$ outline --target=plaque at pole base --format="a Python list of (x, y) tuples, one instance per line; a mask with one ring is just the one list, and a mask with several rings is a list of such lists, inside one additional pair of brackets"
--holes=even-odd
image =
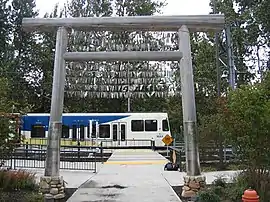
[(61, 201), (65, 201), (65, 183), (62, 176), (44, 176), (40, 178), (40, 183), (39, 185), (40, 191), (43, 195), (44, 197), (44, 201), (48, 202)]
[(198, 175), (200, 176), (184, 176), (184, 185), (182, 191), (182, 197), (185, 198), (193, 198), (197, 196), (198, 192), (204, 189), (206, 185), (206, 177), (202, 175)]

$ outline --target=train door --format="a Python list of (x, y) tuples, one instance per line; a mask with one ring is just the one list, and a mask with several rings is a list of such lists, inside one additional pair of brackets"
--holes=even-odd
[(73, 142), (78, 141), (76, 142), (80, 141), (84, 141), (86, 136), (85, 133), (85, 126), (82, 121), (78, 120), (79, 121), (74, 121), (72, 124), (72, 140)]
[(98, 136), (99, 132), (99, 126), (98, 121), (93, 120), (89, 120), (88, 135), (88, 137), (92, 143), (92, 145), (96, 145), (97, 143)]
[(122, 142), (126, 140), (127, 133), (126, 135), (127, 131), (127, 126), (125, 122), (113, 122), (112, 125), (112, 132), (113, 142), (118, 142), (118, 145), (121, 145), (121, 141)]
[(83, 141), (85, 140), (85, 126), (82, 124), (80, 124), (78, 128), (79, 129), (78, 134), (78, 138), (77, 136), (78, 140)]

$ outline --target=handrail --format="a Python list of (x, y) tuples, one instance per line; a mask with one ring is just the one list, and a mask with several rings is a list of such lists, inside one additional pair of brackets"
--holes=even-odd
[[(19, 148), (21, 149), (16, 149), (13, 153), (13, 154), (17, 152), (28, 152), (35, 151), (32, 153), (45, 153), (46, 151), (46, 149), (35, 149), (29, 148), (27, 149), (23, 148)], [(85, 152), (90, 153), (97, 153), (97, 151), (90, 150), (84, 151), (78, 150), (74, 151), (76, 150), (60, 150), (60, 152), (67, 153), (72, 153), (77, 152), (75, 153), (81, 152), (81, 153)]]

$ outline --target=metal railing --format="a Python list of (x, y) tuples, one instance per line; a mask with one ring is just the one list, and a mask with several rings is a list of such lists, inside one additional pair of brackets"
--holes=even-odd
[[(217, 146), (216, 144), (209, 142), (208, 144), (200, 145), (199, 148), (200, 157), (201, 161), (205, 161), (218, 160), (223, 159), (221, 160), (225, 161), (237, 158), (236, 157), (236, 154), (235, 154), (232, 146), (230, 145), (225, 145)], [(173, 142), (169, 148), (172, 149), (180, 149), (183, 156), (184, 158), (185, 156), (185, 143), (183, 142)]]
[(119, 140), (115, 141), (111, 140), (100, 140), (100, 145), (101, 147), (114, 148), (122, 148), (120, 147), (127, 148), (136, 147), (141, 148), (145, 147), (146, 149), (147, 147), (152, 148), (154, 145), (154, 141), (150, 139), (127, 139), (123, 140)]
[[(83, 140), (77, 139), (75, 140), (67, 138), (68, 139), (62, 138), (61, 137), (60, 145), (63, 146), (101, 146), (101, 142), (104, 147), (115, 147), (120, 146), (118, 147), (129, 146), (151, 146), (153, 140), (149, 139), (134, 139), (114, 140), (102, 139), (102, 138), (87, 140)], [(23, 140), (23, 144), (36, 145), (41, 146), (39, 145), (47, 146), (47, 138), (29, 138)]]
[[(99, 159), (100, 155), (97, 154), (102, 150), (97, 147), (73, 146), (68, 146), (64, 147), (61, 147), (60, 154), (60, 169), (79, 170), (90, 170), (96, 172), (97, 170), (97, 161), (103, 161)], [(14, 151), (8, 158), (4, 159), (5, 163), (4, 166), (14, 169), (25, 168), (45, 168), (46, 153), (46, 149), (43, 144), (38, 146), (34, 145), (24, 144), (14, 150)]]
[[(71, 145), (61, 146), (60, 151), (60, 169), (81, 170), (91, 170), (96, 172), (97, 166), (97, 162), (105, 162), (111, 155), (114, 149), (150, 149), (158, 151), (171, 160), (172, 151), (175, 151), (176, 155), (177, 161), (181, 168), (185, 161), (185, 157), (184, 142), (174, 143), (169, 146), (155, 146), (155, 141), (151, 140), (140, 140), (128, 139), (123, 141), (101, 140), (100, 146), (89, 146), (81, 145), (78, 141), (77, 145)], [(26, 144), (22, 144), (18, 146), (10, 157), (5, 159), (5, 166), (10, 167), (14, 169), (19, 168), (44, 168), (45, 164), (47, 145), (42, 144), (38, 145)], [(223, 149), (223, 154), (217, 146), (210, 144), (200, 148), (200, 159), (201, 163), (213, 163), (222, 161), (226, 162), (234, 160), (234, 156), (231, 147), (227, 147)], [(170, 152), (166, 152), (168, 148)]]
[[(98, 146), (96, 141), (95, 139), (89, 140), (75, 139), (65, 138), (61, 138), (60, 143), (61, 146), (77, 146), (78, 144), (78, 143), (82, 146)], [(23, 144), (36, 145), (42, 145), (47, 146), (47, 138), (27, 138), (23, 140)]]
[[(219, 147), (210, 143), (199, 148), (200, 159), (200, 163), (204, 163), (208, 164), (221, 162), (223, 163), (238, 162), (239, 160), (233, 151), (233, 149), (230, 145)], [(176, 162), (179, 166), (181, 171), (185, 171), (185, 167), (184, 167), (186, 155), (185, 157), (185, 149), (183, 141), (178, 143), (171, 144), (174, 146), (169, 146), (169, 156), (166, 157), (172, 162), (173, 161), (172, 157), (173, 153), (173, 151), (175, 151), (176, 157)], [(165, 151), (164, 154), (162, 155), (165, 155)]]

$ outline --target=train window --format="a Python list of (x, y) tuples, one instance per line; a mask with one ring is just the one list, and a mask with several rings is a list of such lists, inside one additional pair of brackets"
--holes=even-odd
[(65, 125), (62, 125), (62, 138), (69, 138), (69, 126)]
[(121, 141), (125, 141), (126, 139), (126, 124), (121, 124)]
[(87, 138), (90, 138), (90, 126), (88, 124), (87, 129)]
[(22, 131), (20, 130), (22, 130), (20, 126), (19, 129), (19, 133), (18, 131), (19, 135), (20, 137), (22, 135)]
[(80, 140), (84, 140), (85, 130), (84, 125), (80, 125)]
[(91, 138), (96, 138), (96, 124), (92, 124), (92, 133)]
[(76, 125), (72, 125), (72, 139), (73, 141), (77, 140), (77, 126)]
[(132, 120), (131, 123), (131, 130), (136, 132), (143, 131), (144, 131), (144, 124), (143, 120)]
[(162, 120), (162, 130), (165, 131), (169, 131), (169, 126), (168, 121), (169, 120), (166, 119)]
[(117, 131), (118, 127), (117, 124), (113, 124), (113, 141), (117, 141)]
[(109, 124), (105, 124), (103, 125), (99, 125), (99, 138), (110, 138), (110, 125)]
[(157, 131), (157, 120), (145, 120), (145, 131)]
[(31, 132), (31, 138), (45, 138), (45, 128), (44, 126), (40, 124), (35, 124), (37, 125), (32, 125)]

